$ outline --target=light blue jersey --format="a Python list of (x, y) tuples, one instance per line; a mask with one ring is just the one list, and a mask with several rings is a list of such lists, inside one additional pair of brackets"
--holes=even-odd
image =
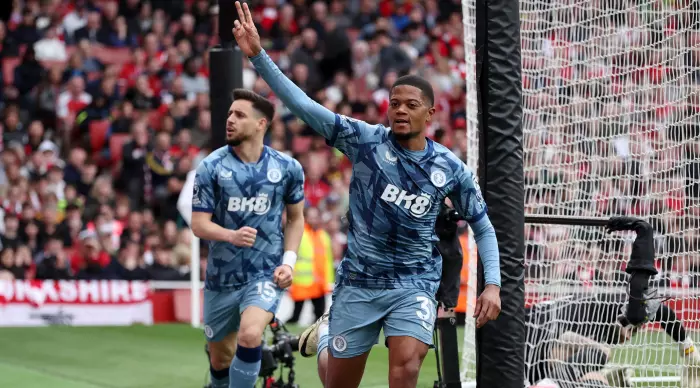
[(443, 262), (435, 244), (438, 240), (434, 230), (436, 219), (445, 198), (451, 199), (457, 211), (466, 217), (474, 233), (484, 267), (486, 284), (500, 285), (500, 272), (497, 242), (474, 173), (447, 148), (430, 140), (423, 151), (404, 150), (395, 140), (389, 129), (381, 125), (374, 125), (333, 113), (308, 97), (280, 71), (264, 51), (251, 60), (265, 81), (290, 110), (326, 139), (328, 144), (342, 151), (353, 163), (353, 173), (350, 185), (350, 198), (348, 249), (338, 271), (338, 284), (363, 288), (391, 289), (396, 288), (417, 288), (434, 294), (437, 290)]
[(249, 248), (241, 248), (227, 242), (210, 241), (205, 284), (206, 289), (218, 291), (237, 288), (257, 280), (271, 278), (275, 268), (281, 264), (283, 252), (283, 241), (282, 216), (285, 205), (298, 203), (304, 199), (304, 177), (302, 168), (296, 160), (269, 147), (264, 148), (258, 163), (245, 163), (238, 158), (231, 147), (225, 146), (214, 151), (202, 161), (196, 171), (192, 207), (193, 212), (212, 212), (212, 221), (225, 228), (233, 230), (246, 226), (257, 229), (257, 235), (254, 245)]

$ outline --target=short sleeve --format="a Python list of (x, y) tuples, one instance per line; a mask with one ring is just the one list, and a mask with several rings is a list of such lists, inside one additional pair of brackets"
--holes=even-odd
[(327, 144), (338, 149), (344, 154), (354, 163), (358, 156), (364, 148), (380, 143), (386, 140), (388, 135), (388, 129), (381, 125), (371, 125), (366, 122), (347, 117), (343, 115), (336, 114), (334, 127), (332, 133), (327, 138)]
[(215, 204), (214, 201), (214, 183), (207, 161), (202, 161), (197, 168), (193, 187), (192, 210), (194, 212), (202, 212), (213, 213)]
[(304, 174), (303, 169), (297, 160), (293, 160), (288, 170), (289, 177), (287, 187), (285, 193), (284, 200), (286, 204), (294, 204), (298, 203), (304, 199)]
[(487, 207), (478, 184), (476, 176), (471, 169), (461, 162), (455, 174), (455, 185), (449, 196), (455, 208), (470, 224), (478, 221), (486, 215), (487, 211)]

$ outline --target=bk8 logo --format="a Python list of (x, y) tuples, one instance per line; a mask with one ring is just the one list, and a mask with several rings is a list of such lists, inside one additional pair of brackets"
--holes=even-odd
[(391, 184), (388, 184), (382, 194), (381, 199), (389, 203), (393, 203), (398, 206), (402, 206), (410, 211), (411, 214), (418, 218), (420, 218), (427, 214), (431, 207), (431, 202), (429, 196), (425, 194), (419, 195), (411, 194)]
[(266, 214), (270, 209), (271, 204), (267, 194), (262, 193), (255, 197), (229, 197), (228, 206), (227, 210), (231, 212), (252, 212), (258, 215)]

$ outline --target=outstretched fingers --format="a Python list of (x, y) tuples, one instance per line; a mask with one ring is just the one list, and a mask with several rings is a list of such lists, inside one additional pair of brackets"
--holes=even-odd
[(243, 7), (245, 18), (245, 26), (248, 28), (255, 26), (253, 20), (248, 4), (244, 2)]
[[(243, 23), (245, 23), (245, 14), (242, 8), (240, 1), (236, 1), (235, 4), (238, 15), (239, 20)], [(239, 21), (234, 22), (235, 23)]]

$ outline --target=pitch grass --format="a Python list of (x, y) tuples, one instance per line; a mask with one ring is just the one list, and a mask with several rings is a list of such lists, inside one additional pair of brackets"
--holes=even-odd
[[(203, 337), (200, 330), (196, 330), (184, 325), (159, 325), (150, 327), (139, 326), (125, 327), (73, 327), (57, 326), (41, 328), (0, 328), (0, 387), (7, 388), (199, 388), (203, 386), (208, 367), (203, 350)], [(613, 362), (628, 364), (643, 364), (656, 366), (655, 371), (639, 367), (636, 372), (637, 376), (666, 374), (677, 375), (678, 371), (669, 368), (659, 371), (657, 367), (679, 365), (677, 346), (662, 333), (646, 333), (632, 340), (631, 346), (614, 352)], [(367, 388), (387, 387), (387, 367), (388, 353), (382, 341), (372, 350), (361, 386)], [(297, 358), (296, 379), (301, 388), (321, 388), (316, 373), (315, 359)], [(431, 388), (436, 377), (435, 356), (431, 351), (426, 358), (419, 379), (419, 387)], [(641, 386), (660, 387), (678, 387), (677, 383), (647, 384)], [(299, 332), (300, 328), (290, 327), (293, 332)]]
[[(201, 332), (184, 325), (158, 325), (150, 327), (141, 326), (123, 327), (71, 327), (57, 326), (41, 328), (0, 328), (0, 388), (202, 388), (208, 365), (203, 349), (204, 338)], [(373, 347), (361, 387), (387, 387), (388, 350), (382, 345)], [(316, 372), (316, 358), (305, 359), (299, 356), (297, 360), (296, 379), (301, 388), (321, 388)], [(427, 356), (420, 375), (419, 387), (432, 387), (437, 374), (434, 352)], [(292, 332), (299, 332), (300, 328), (290, 327)]]

